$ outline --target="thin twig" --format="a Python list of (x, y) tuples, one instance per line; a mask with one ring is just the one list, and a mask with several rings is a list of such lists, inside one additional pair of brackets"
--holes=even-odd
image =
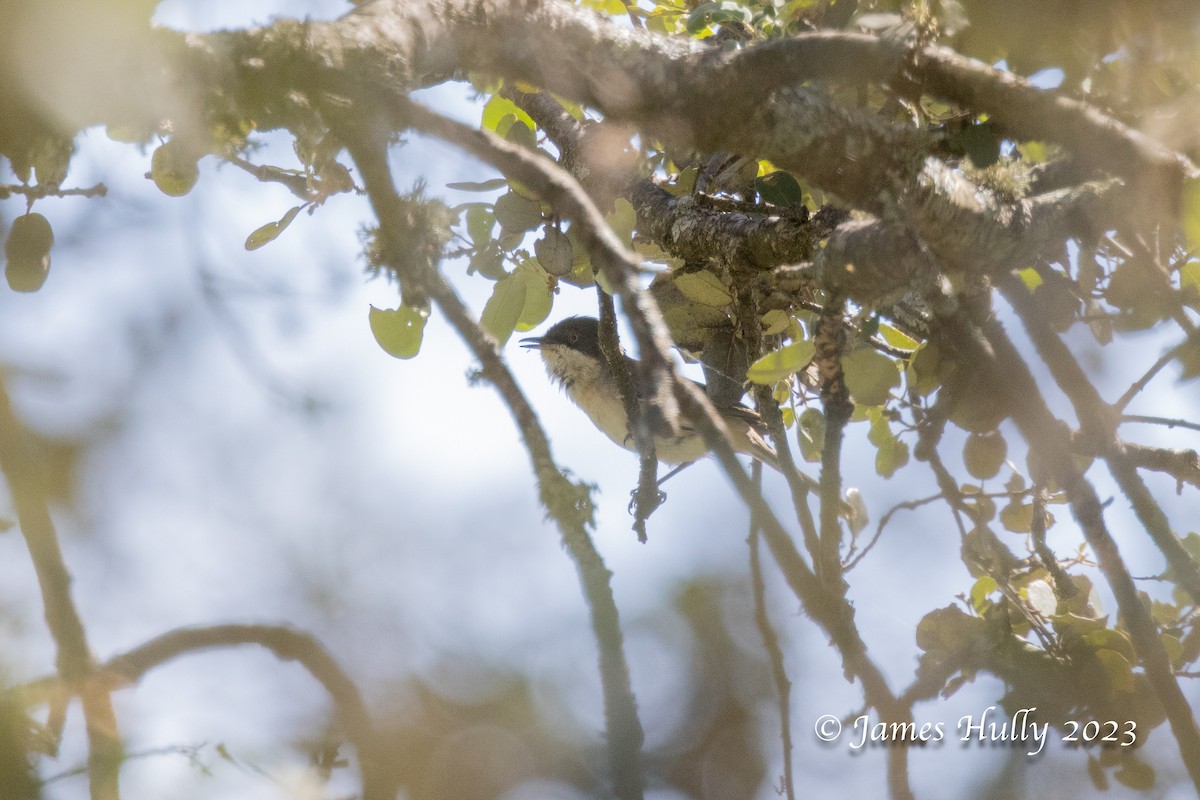
[[(761, 635), (777, 690), (780, 719), (780, 736), (783, 760), (783, 786), (788, 800), (795, 800), (794, 778), (793, 774), (790, 705), (791, 683), (787, 675), (783, 653), (776, 633), (767, 612), (765, 587), (759, 550), (760, 543), (757, 525), (752, 516), (750, 535), (748, 539), (750, 558), (750, 572), (755, 604), (755, 621)], [(761, 462), (754, 464), (755, 479), (761, 479)]]
[(90, 187), (84, 187), (63, 189), (54, 184), (18, 185), (6, 184), (0, 185), (0, 200), (5, 200), (14, 194), (23, 196), (30, 202), (47, 197), (56, 197), (60, 198), (74, 196), (89, 198), (104, 197), (108, 194), (106, 184), (100, 183)]
[(1112, 406), (1118, 413), (1124, 411), (1132, 401), (1166, 365), (1170, 363), (1189, 342), (1185, 342), (1170, 349), (1159, 358), (1140, 378), (1136, 380)]
[(1178, 427), (1196, 431), (1200, 431), (1200, 423), (1182, 419), (1177, 419), (1140, 415), (1122, 415), (1119, 422), (1126, 423), (1138, 423), (1164, 426), (1170, 428), (1174, 428)]
[(854, 554), (853, 545), (851, 551), (847, 555), (848, 559), (842, 569), (844, 573), (850, 571), (867, 556), (879, 540), (884, 530), (893, 516), (901, 510), (913, 510), (945, 498), (944, 492), (924, 498), (900, 502), (890, 508), (880, 519), (875, 532), (871, 539), (860, 553)]
[(1043, 485), (1035, 484), (1032, 493), (1032, 510), (1031, 535), (1035, 552), (1052, 579), (1057, 597), (1065, 599), (1073, 597), (1079, 592), (1074, 583), (1062, 567), (1047, 542), (1047, 505), (1048, 493)]
[(620, 394), (631, 434), (639, 455), (639, 476), (633, 499), (634, 529), (641, 544), (647, 542), (646, 523), (649, 517), (662, 503), (657, 478), (658, 463), (654, 440), (641, 408), (640, 399), (619, 344), (613, 299), (598, 283), (596, 288), (599, 310), (599, 336), (601, 351), (613, 376)]

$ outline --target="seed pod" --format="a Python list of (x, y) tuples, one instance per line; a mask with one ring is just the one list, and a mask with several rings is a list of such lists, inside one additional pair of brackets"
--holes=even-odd
[(47, 277), (50, 265), (50, 251), (54, 241), (53, 231), (50, 224), (42, 214), (30, 213), (17, 218), (13, 222), (5, 247), (6, 261), (6, 278), (10, 288), (18, 292), (34, 292), (41, 288)]
[(1002, 434), (998, 430), (987, 433), (972, 433), (965, 442), (963, 453), (963, 459), (969, 473), (980, 480), (990, 479), (998, 473), (1005, 460), (1007, 453), (1007, 444)]
[(157, 147), (152, 156), (151, 171), (149, 176), (163, 193), (176, 197), (188, 194), (198, 181), (198, 159), (192, 154), (186, 151), (179, 142), (174, 140)]

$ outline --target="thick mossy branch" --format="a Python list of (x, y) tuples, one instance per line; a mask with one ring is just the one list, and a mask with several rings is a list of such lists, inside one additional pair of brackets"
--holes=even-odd
[(530, 82), (627, 122), (676, 149), (722, 149), (768, 159), (860, 209), (903, 222), (948, 265), (966, 265), (981, 251), (1016, 257), (1022, 237), (1038, 225), (1025, 206), (977, 202), (978, 186), (929, 158), (937, 149), (936, 137), (912, 127), (892, 125), (865, 110), (845, 106), (824, 93), (798, 84), (815, 78), (890, 81), (988, 113), (1016, 135), (1059, 142), (1098, 167), (1139, 182), (1122, 194), (1141, 198), (1150, 175), (1155, 193), (1174, 198), (1191, 164), (1094, 109), (1037, 89), (1008, 74), (935, 47), (915, 51), (906, 43), (860, 34), (812, 33), (727, 54), (699, 42), (655, 36), (566, 3), (530, 0), (375, 0), (332, 22), (280, 21), (262, 28), (187, 35), (160, 29), (129, 40), (126, 55), (109, 57), (102, 73), (89, 61), (61, 57), (87, 42), (55, 41), (55, 47), (22, 49), (23, 62), (1, 65), (3, 80), (25, 85), (29, 75), (55, 75), (31, 86), (29, 97), (6, 94), (0, 100), (0, 117), (19, 116), (35, 105), (74, 130), (100, 122), (151, 131), (169, 119), (174, 130), (211, 133), (214, 127), (249, 124), (258, 130), (314, 126), (313, 108), (352, 104), (396, 131), (404, 126), (393, 115), (396, 100), (407, 93), (473, 71)]
[(758, 270), (811, 259), (819, 241), (830, 235), (835, 217), (821, 214), (810, 219), (807, 214), (795, 214), (716, 211), (706, 207), (691, 195), (675, 197), (649, 180), (643, 180), (632, 186), (627, 195), (638, 214), (639, 231), (656, 242), (671, 255), (690, 263), (706, 263), (711, 260)]

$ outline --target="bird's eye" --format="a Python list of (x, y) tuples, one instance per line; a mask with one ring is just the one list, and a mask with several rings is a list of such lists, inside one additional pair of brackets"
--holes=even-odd
[(577, 343), (579, 339), (579, 333), (572, 333), (567, 337), (571, 343)]

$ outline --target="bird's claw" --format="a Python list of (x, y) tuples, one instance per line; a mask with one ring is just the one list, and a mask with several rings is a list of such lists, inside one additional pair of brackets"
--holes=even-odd
[[(645, 515), (646, 517), (655, 510), (667, 500), (667, 494), (660, 490), (656, 490), (656, 495)], [(630, 492), (631, 499), (628, 506), (628, 513), (636, 517), (639, 503), (639, 493), (640, 489), (636, 488)]]

